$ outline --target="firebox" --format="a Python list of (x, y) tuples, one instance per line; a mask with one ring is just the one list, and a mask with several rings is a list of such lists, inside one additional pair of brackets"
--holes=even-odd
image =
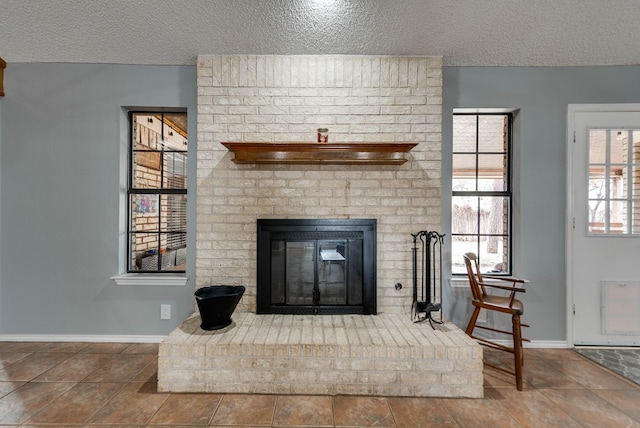
[(258, 219), (257, 224), (257, 313), (300, 314), (376, 314), (376, 219)]

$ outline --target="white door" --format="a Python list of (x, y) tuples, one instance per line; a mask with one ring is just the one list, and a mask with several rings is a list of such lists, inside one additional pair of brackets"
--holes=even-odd
[(568, 328), (570, 345), (609, 345), (613, 346), (640, 345), (640, 104), (623, 105), (570, 105), (568, 111), (568, 138), (567, 271)]

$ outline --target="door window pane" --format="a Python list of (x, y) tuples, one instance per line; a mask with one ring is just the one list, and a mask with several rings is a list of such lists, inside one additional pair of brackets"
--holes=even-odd
[(620, 235), (637, 234), (640, 229), (640, 213), (633, 212), (636, 208), (640, 199), (640, 173), (639, 169), (640, 153), (639, 131), (627, 129), (598, 129), (589, 129), (588, 138), (588, 169), (589, 173), (588, 182), (588, 218), (587, 235)]

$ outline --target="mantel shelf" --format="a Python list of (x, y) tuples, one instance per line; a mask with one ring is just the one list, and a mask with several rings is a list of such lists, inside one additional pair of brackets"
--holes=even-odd
[(310, 164), (360, 164), (383, 165), (400, 165), (407, 161), (405, 154), (418, 144), (417, 143), (397, 142), (392, 143), (378, 142), (374, 143), (358, 142), (315, 143), (301, 142), (280, 142), (276, 143), (256, 142), (223, 142), (222, 144), (230, 151), (234, 153), (233, 163), (246, 164), (250, 163), (259, 164), (287, 163)]

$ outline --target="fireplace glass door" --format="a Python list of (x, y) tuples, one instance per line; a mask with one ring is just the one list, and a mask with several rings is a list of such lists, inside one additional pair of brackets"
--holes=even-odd
[(344, 305), (348, 303), (347, 292), (347, 280), (346, 265), (347, 267), (346, 250), (347, 245), (346, 241), (318, 241), (318, 248), (319, 255), (318, 260), (318, 280), (317, 295), (319, 304), (340, 305)]
[[(312, 230), (295, 231), (267, 230), (259, 234), (265, 237), (259, 244), (258, 283), (258, 313), (375, 313), (375, 291), (374, 266), (375, 255), (373, 246), (369, 243), (366, 251), (365, 237), (372, 234), (361, 230), (328, 231)], [(261, 254), (261, 248), (268, 250), (268, 254)]]
[(288, 241), (274, 240), (271, 244), (271, 305), (362, 305), (362, 240), (355, 240), (320, 240)]
[(312, 292), (315, 282), (314, 268), (315, 264), (315, 241), (288, 241), (272, 240), (271, 273), (272, 273), (271, 282), (272, 291), (270, 303), (278, 305), (282, 304), (305, 305), (313, 305), (313, 297)]

